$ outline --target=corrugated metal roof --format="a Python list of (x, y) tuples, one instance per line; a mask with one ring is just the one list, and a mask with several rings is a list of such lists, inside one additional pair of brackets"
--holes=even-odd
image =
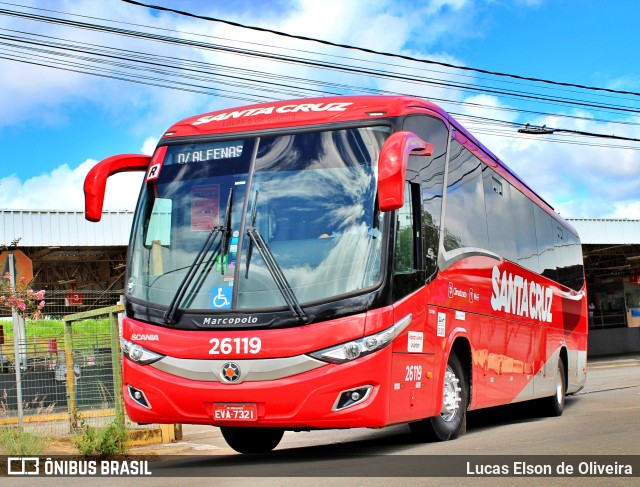
[(640, 244), (640, 220), (622, 219), (567, 219), (567, 221), (573, 225), (578, 232), (582, 243), (585, 244)]
[(78, 211), (30, 210), (0, 210), (0, 244), (8, 245), (16, 239), (20, 239), (18, 247), (40, 247), (44, 246), (77, 247), (127, 246), (133, 217), (133, 211), (103, 211), (102, 220), (95, 224), (84, 219), (84, 212)]

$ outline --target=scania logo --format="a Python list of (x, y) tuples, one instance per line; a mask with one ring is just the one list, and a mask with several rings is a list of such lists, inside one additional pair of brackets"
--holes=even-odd
[(239, 381), (241, 373), (239, 366), (235, 363), (231, 362), (226, 362), (222, 367), (222, 376), (223, 380), (230, 383), (234, 383)]

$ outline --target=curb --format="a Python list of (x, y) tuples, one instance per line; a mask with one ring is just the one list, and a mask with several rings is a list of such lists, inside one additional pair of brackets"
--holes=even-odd
[(640, 366), (640, 359), (635, 358), (631, 359), (606, 360), (589, 363), (587, 363), (587, 368), (590, 369), (606, 368), (613, 367), (621, 367), (636, 366)]

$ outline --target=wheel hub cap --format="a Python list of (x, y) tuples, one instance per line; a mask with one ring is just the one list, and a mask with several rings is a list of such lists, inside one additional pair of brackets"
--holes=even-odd
[(443, 392), (443, 406), (441, 412), (441, 417), (446, 421), (451, 421), (456, 416), (461, 400), (460, 394), (461, 390), (459, 386), (459, 380), (451, 368), (448, 366), (445, 374)]

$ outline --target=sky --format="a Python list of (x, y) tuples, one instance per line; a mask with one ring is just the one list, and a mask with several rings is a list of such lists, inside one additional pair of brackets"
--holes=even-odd
[[(0, 209), (83, 210), (82, 184), (88, 170), (102, 158), (121, 153), (151, 153), (163, 133), (177, 120), (208, 111), (248, 104), (250, 100), (297, 98), (302, 85), (310, 90), (315, 82), (334, 83), (329, 90), (358, 95), (365, 90), (407, 93), (436, 100), (507, 164), (564, 217), (572, 218), (640, 218), (640, 142), (561, 134), (550, 136), (524, 136), (516, 132), (519, 123), (640, 139), (640, 96), (560, 86), (401, 60), (300, 41), (111, 0), (0, 1)], [(245, 0), (227, 1), (151, 0), (145, 2), (236, 22), (376, 50), (489, 71), (636, 93), (640, 92), (640, 64), (638, 60), (640, 2), (633, 0), (338, 0)], [(240, 47), (331, 62), (436, 80), (438, 85), (366, 76), (271, 61), (196, 47), (87, 30), (26, 18), (25, 13), (161, 35), (185, 41)], [(122, 174), (109, 179), (105, 209), (133, 210), (141, 182), (140, 174)], [(290, 88), (237, 86), (249, 77), (263, 80), (275, 75)], [(144, 72), (116, 64), (133, 52), (145, 54)], [(159, 74), (168, 59), (193, 71), (180, 71), (185, 76)], [(148, 85), (116, 79), (144, 76)], [(215, 78), (216, 74), (231, 75), (235, 78)], [(101, 77), (77, 71), (101, 73)], [(468, 90), (452, 86), (464, 83)], [(52, 48), (62, 42), (65, 49)]]

